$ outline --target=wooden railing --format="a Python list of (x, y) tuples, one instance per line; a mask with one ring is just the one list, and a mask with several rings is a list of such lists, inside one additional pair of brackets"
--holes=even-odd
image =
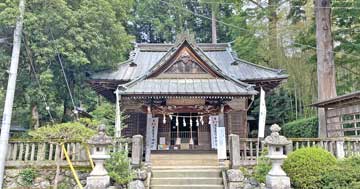
[[(6, 160), (7, 160), (6, 166), (17, 166), (15, 167), (24, 166), (55, 166), (57, 162), (61, 166), (67, 166), (67, 163), (65, 159), (64, 153), (61, 149), (61, 144), (65, 144), (65, 148), (68, 153), (71, 160), (75, 166), (89, 166), (89, 158), (87, 152), (87, 144), (80, 141), (65, 141), (57, 140), (47, 141), (25, 140), (10, 140), (9, 143)], [(130, 139), (114, 139), (113, 144), (109, 149), (110, 152), (114, 152), (122, 150), (126, 150), (127, 151), (131, 150)], [(91, 151), (93, 147), (89, 146), (89, 150)]]
[[(286, 147), (285, 152), (289, 153), (298, 149), (306, 147), (310, 147), (317, 146), (322, 148), (328, 151), (337, 157), (343, 153), (344, 157), (348, 157), (354, 155), (360, 155), (360, 138), (343, 138), (345, 139), (333, 138), (324, 139), (316, 138), (288, 138), (292, 143)], [(241, 164), (246, 165), (252, 165), (256, 164), (257, 159), (261, 154), (265, 146), (263, 141), (259, 141), (258, 139), (254, 138), (240, 138), (239, 141), (240, 156)]]
[[(322, 139), (316, 138), (292, 138), (288, 140), (292, 140), (292, 146), (293, 150), (296, 150), (304, 147), (308, 147), (317, 146), (322, 148), (330, 152), (335, 156), (338, 156), (337, 152), (338, 150), (338, 145), (341, 145), (343, 148), (344, 156), (347, 157), (354, 155), (360, 155), (360, 138), (343, 138), (345, 139), (335, 138)], [(291, 152), (291, 148), (290, 146), (290, 150)]]

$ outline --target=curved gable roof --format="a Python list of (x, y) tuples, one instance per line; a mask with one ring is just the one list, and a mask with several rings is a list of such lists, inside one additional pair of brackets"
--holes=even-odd
[[(109, 96), (117, 85), (126, 83), (129, 84), (139, 79), (145, 79), (148, 74), (162, 64), (164, 59), (169, 59), (182, 44), (181, 42), (176, 44), (136, 44), (134, 49), (130, 54), (129, 60), (119, 64), (116, 70), (108, 70), (96, 73), (91, 75), (89, 82), (96, 91), (105, 96)], [(225, 43), (211, 44), (194, 44), (188, 43), (200, 57), (210, 65), (212, 69), (226, 78), (240, 83), (246, 88), (250, 85), (246, 83), (264, 85), (269, 85), (268, 89), (274, 88), (289, 76), (283, 74), (282, 70), (268, 68), (239, 59), (232, 50), (230, 45)], [(113, 98), (113, 96), (108, 98)]]
[[(201, 49), (190, 43), (186, 39), (181, 42), (174, 46), (152, 67), (146, 72), (142, 75), (128, 83), (122, 86), (125, 88), (124, 94), (128, 94), (127, 91), (131, 91), (133, 87), (137, 87), (137, 83), (141, 82), (145, 80), (151, 80), (155, 76), (159, 74), (156, 72), (161, 72), (161, 69), (167, 65), (167, 64), (171, 64), (172, 59), (174, 59), (181, 50), (187, 47), (189, 50), (194, 52), (194, 56), (198, 56), (199, 60), (203, 62), (205, 66), (209, 69), (208, 71), (212, 72), (217, 75), (218, 78), (227, 82), (231, 83), (233, 88), (241, 88), (242, 92), (237, 95), (253, 95), (258, 93), (253, 89), (252, 85), (242, 82), (232, 77), (227, 75), (215, 64), (207, 57)], [(220, 91), (220, 94), (229, 94), (225, 92), (223, 92)], [(193, 91), (188, 91), (194, 93), (199, 92), (195, 90)], [(162, 91), (157, 91), (160, 92)]]

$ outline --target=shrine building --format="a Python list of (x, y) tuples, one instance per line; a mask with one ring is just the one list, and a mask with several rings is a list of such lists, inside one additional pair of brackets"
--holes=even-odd
[[(265, 67), (239, 59), (228, 43), (206, 44), (200, 43), (196, 44), (185, 38), (173, 44), (136, 44), (128, 60), (118, 65), (117, 69), (100, 72), (92, 75), (89, 83), (96, 92), (113, 102), (116, 102), (116, 112), (128, 115), (125, 121), (126, 128), (120, 131), (117, 127), (115, 135), (130, 136), (140, 134), (146, 138), (146, 150), (211, 150), (217, 148), (217, 137), (223, 137), (224, 142), (229, 134), (236, 134), (243, 138), (248, 138), (247, 110), (254, 96), (258, 95), (261, 86), (265, 91), (269, 91), (280, 85), (288, 76), (280, 70)], [(118, 118), (117, 122), (118, 128), (120, 123)]]

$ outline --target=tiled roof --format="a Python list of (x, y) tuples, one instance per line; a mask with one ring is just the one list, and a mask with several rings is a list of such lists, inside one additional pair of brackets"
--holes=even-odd
[(217, 95), (239, 96), (242, 95), (254, 95), (258, 93), (254, 90), (224, 79), (146, 79), (136, 83), (128, 88), (121, 92), (121, 94), (126, 95), (210, 95), (208, 96)]
[(342, 103), (348, 103), (348, 104), (352, 103), (353, 105), (357, 103), (360, 103), (360, 91), (355, 91), (350, 93), (335, 97), (325, 100), (321, 101), (311, 104), (311, 106), (320, 107), (320, 108), (325, 107), (329, 107), (333, 105), (336, 105)]
[[(288, 75), (281, 73), (281, 70), (267, 68), (262, 66), (238, 59), (231, 50), (231, 48), (226, 44), (197, 44), (196, 46), (200, 48), (209, 59), (226, 74), (241, 81), (267, 80), (280, 79), (286, 79)], [(144, 74), (158, 62), (173, 46), (172, 44), (138, 44), (131, 56), (129, 60), (119, 65), (116, 71), (111, 70), (100, 72), (92, 75), (91, 79), (100, 80), (113, 80), (130, 81)]]

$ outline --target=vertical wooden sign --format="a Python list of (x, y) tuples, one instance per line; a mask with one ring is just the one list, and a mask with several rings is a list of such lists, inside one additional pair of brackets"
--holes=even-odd
[(157, 148), (157, 142), (158, 126), (158, 120), (160, 119), (156, 118), (151, 118), (151, 133), (150, 137), (151, 137), (150, 145), (150, 149), (152, 150), (156, 150)]
[(213, 149), (217, 149), (217, 142), (218, 144), (217, 139), (218, 141), (217, 136), (217, 128), (219, 125), (219, 116), (209, 116), (209, 120), (211, 135), (211, 148)]

